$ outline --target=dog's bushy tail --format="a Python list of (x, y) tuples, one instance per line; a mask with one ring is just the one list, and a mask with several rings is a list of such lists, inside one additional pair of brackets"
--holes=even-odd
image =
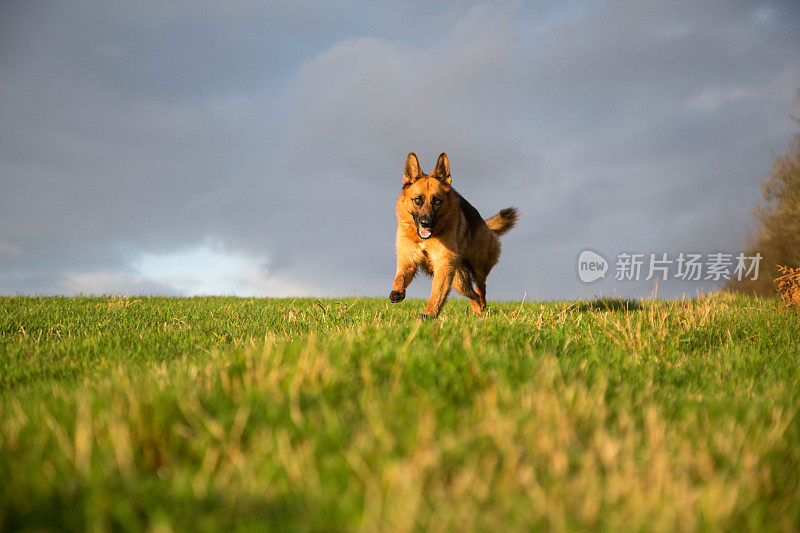
[(486, 220), (485, 221), (487, 225), (495, 234), (500, 235), (504, 234), (514, 227), (518, 219), (519, 215), (518, 208), (510, 207), (500, 211), (500, 212)]

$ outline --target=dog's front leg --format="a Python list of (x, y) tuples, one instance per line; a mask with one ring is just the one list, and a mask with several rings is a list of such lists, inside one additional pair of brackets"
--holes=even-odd
[(438, 315), (448, 296), (453, 280), (455, 272), (455, 268), (451, 264), (446, 264), (434, 270), (432, 285), (432, 291), (423, 318), (434, 318)]
[(398, 257), (397, 270), (390, 295), (390, 302), (395, 303), (402, 301), (405, 297), (406, 289), (415, 276), (417, 269), (417, 265), (410, 261), (405, 260)]

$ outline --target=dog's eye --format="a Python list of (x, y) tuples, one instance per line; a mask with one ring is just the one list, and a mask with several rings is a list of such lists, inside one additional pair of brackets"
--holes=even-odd
[(442, 202), (443, 201), (439, 198), (434, 196), (432, 199), (432, 202), (434, 206), (437, 206), (441, 204)]
[(423, 203), (423, 198), (420, 196), (413, 198), (414, 203), (418, 206), (421, 206)]

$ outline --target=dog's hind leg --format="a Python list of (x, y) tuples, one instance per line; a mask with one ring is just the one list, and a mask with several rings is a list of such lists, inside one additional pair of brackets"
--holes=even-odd
[(476, 292), (479, 300), (480, 311), (486, 310), (486, 278), (475, 275)]
[(470, 302), (473, 313), (478, 314), (482, 311), (483, 307), (481, 305), (479, 296), (473, 288), (471, 276), (467, 270), (463, 268), (460, 268), (456, 270), (453, 281), (453, 288), (458, 292), (470, 300)]

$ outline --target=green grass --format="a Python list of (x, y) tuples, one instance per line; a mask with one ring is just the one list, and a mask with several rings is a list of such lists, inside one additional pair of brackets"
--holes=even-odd
[(437, 321), (417, 322), (425, 302), (411, 300), (395, 306), (379, 299), (312, 300), (213, 298), (0, 298), (0, 530), (35, 529), (202, 530), (487, 530), (800, 530), (800, 314), (779, 310), (776, 301), (717, 295), (689, 301), (513, 303), (492, 305), (488, 316), (472, 318), (464, 301), (451, 301)]

